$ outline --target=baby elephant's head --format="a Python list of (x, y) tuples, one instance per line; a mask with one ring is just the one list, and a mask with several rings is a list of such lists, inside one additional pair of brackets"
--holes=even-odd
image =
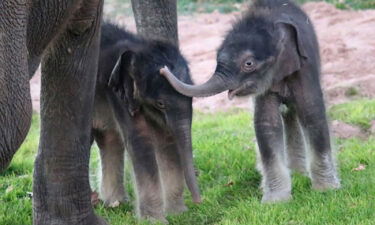
[(305, 47), (305, 42), (310, 40), (305, 38), (306, 34), (286, 15), (281, 18), (277, 19), (268, 18), (263, 15), (249, 15), (234, 25), (233, 29), (229, 32), (218, 51), (217, 58), (217, 67), (212, 77), (204, 84), (195, 86), (186, 84), (176, 79), (170, 71), (166, 68), (162, 69), (161, 73), (167, 78), (177, 91), (187, 96), (196, 97), (210, 96), (228, 90), (228, 97), (231, 99), (235, 96), (258, 95), (264, 93), (274, 84), (297, 71), (301, 68), (303, 58), (307, 58)]

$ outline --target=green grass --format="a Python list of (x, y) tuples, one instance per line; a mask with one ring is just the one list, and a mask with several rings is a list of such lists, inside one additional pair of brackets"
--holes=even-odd
[[(255, 168), (254, 135), (251, 115), (244, 111), (234, 111), (229, 113), (221, 113), (211, 114), (195, 113), (193, 128), (193, 143), (196, 165), (199, 170), (199, 181), (203, 198), (203, 203), (199, 205), (192, 204), (190, 196), (186, 191), (186, 202), (190, 210), (182, 215), (168, 217), (170, 224), (187, 225), (215, 225), (290, 224), (307, 225), (324, 224), (351, 224), (370, 225), (375, 223), (375, 137), (370, 137), (366, 140), (353, 139), (341, 140), (336, 140), (337, 153), (342, 183), (342, 189), (323, 193), (311, 190), (309, 179), (297, 174), (293, 176), (293, 200), (288, 203), (269, 205), (260, 204), (261, 194), (259, 188), (260, 176)], [(38, 116), (34, 115), (32, 128), (26, 141), (16, 155), (9, 169), (4, 173), (0, 175), (0, 225), (20, 225), (31, 224), (31, 218), (32, 208), (29, 193), (32, 189), (32, 169), (38, 142), (39, 126)], [(367, 127), (370, 120), (374, 119), (375, 100), (361, 100), (335, 106), (329, 112), (331, 118)], [(108, 209), (99, 204), (95, 211), (113, 225), (137, 224), (132, 205), (126, 204), (114, 209)], [(95, 148), (92, 155), (91, 164), (91, 178), (93, 187), (98, 188), (96, 172), (99, 163), (97, 149)], [(360, 171), (352, 171), (360, 164), (364, 164), (367, 169)], [(133, 192), (131, 184), (127, 184), (128, 188)], [(148, 224), (146, 221), (140, 224)]]
[(335, 118), (344, 122), (359, 126), (364, 129), (366, 129), (370, 128), (372, 119), (373, 120), (375, 120), (375, 101), (367, 99), (369, 100), (363, 99), (365, 100), (359, 100), (354, 102), (337, 105), (333, 107), (330, 111), (330, 115)]

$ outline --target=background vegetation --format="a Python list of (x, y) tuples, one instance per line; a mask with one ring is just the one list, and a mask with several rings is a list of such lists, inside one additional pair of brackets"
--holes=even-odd
[[(180, 11), (185, 12), (190, 12), (199, 11), (210, 12), (216, 10), (220, 12), (225, 13), (237, 10), (239, 10), (241, 6), (239, 3), (251, 2), (253, 0), (179, 0), (179, 7)], [(316, 2), (321, 1), (325, 1), (334, 4), (336, 7), (344, 9), (360, 9), (375, 8), (375, 0), (293, 0), (296, 2), (301, 4), (314, 1)]]
[[(240, 10), (243, 6), (242, 3), (250, 2), (253, 0), (178, 0), (178, 9), (181, 14), (189, 14), (197, 12), (210, 12), (217, 11), (223, 13), (227, 13)], [(293, 0), (296, 2), (302, 4), (307, 2), (318, 1), (325, 1), (333, 4), (337, 7), (343, 9), (362, 9), (375, 8), (375, 0)], [(106, 0), (105, 8), (108, 15), (112, 16), (125, 14), (130, 15), (132, 14), (130, 0)]]

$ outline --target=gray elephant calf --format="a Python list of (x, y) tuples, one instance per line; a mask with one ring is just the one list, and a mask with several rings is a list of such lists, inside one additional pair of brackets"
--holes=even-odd
[[(255, 95), (255, 111), (254, 122), (260, 155), (260, 162), (262, 174), (263, 202), (273, 202), (291, 199), (291, 180), (289, 172), (289, 168), (305, 173), (307, 169), (305, 156), (307, 152), (310, 156), (309, 168), (313, 188), (322, 190), (336, 188), (340, 186), (333, 159), (323, 97), (319, 79), (320, 75), (320, 60), (318, 43), (313, 26), (307, 15), (296, 5), (288, 0), (255, 0), (249, 11), (232, 27), (218, 51), (216, 72), (205, 84), (197, 86), (186, 84), (177, 79), (167, 68), (163, 68), (161, 72), (179, 92), (187, 96), (200, 97), (213, 95), (228, 90), (228, 97)], [(281, 105), (287, 106), (287, 112), (281, 112)]]
[(191, 140), (192, 104), (192, 99), (176, 92), (173, 88), (159, 73), (159, 69), (165, 64), (178, 74), (180, 80), (191, 83), (187, 61), (180, 55), (178, 48), (170, 44), (158, 41), (150, 41), (139, 38), (114, 25), (106, 23), (102, 27), (101, 48), (95, 98), (92, 134), (100, 149), (102, 168), (102, 178), (100, 195), (105, 204), (110, 205), (127, 200), (123, 182), (124, 172), (124, 149), (126, 148), (133, 164), (138, 202), (137, 209), (140, 217), (160, 220), (165, 222), (165, 213), (177, 213), (187, 210), (183, 200), (184, 178), (195, 202), (200, 202), (200, 196), (194, 171)]

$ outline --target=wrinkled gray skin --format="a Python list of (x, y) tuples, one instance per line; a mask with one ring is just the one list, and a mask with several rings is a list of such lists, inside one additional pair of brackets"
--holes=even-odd
[[(107, 223), (94, 214), (91, 204), (88, 172), (90, 139), (90, 133), (94, 98), (95, 76), (97, 69), (99, 42), (99, 29), (103, 0), (63, 0), (59, 1), (35, 0), (16, 1), (12, 0), (1, 0), (0, 5), (0, 121), (0, 170), (4, 170), (23, 141), (29, 129), (32, 108), (29, 87), (29, 80), (42, 59), (41, 133), (39, 150), (35, 164), (33, 187), (33, 223), (53, 225), (59, 224), (84, 224), (91, 225)], [(155, 18), (157, 22), (154, 26), (158, 28), (158, 36), (168, 40), (170, 36), (177, 37), (177, 20), (167, 20)], [(166, 14), (176, 8), (176, 0), (159, 1), (156, 9)], [(135, 13), (139, 17), (143, 16), (152, 1), (148, 0), (139, 0), (140, 6)], [(151, 13), (147, 17), (154, 17)], [(150, 31), (146, 29), (144, 35)]]
[[(244, 17), (236, 23), (226, 37), (218, 51), (217, 60), (217, 67), (213, 76), (204, 84), (196, 86), (184, 84), (178, 80), (165, 68), (160, 71), (180, 93), (193, 97), (210, 96), (228, 90), (228, 97), (253, 95), (255, 99), (255, 110), (254, 123), (260, 155), (260, 167), (262, 174), (263, 202), (275, 202), (291, 199), (291, 180), (289, 172), (289, 168), (305, 173), (309, 170), (313, 188), (321, 190), (339, 188), (340, 184), (333, 160), (331, 145), (320, 81), (320, 63), (319, 48), (313, 26), (309, 18), (299, 7), (287, 0), (256, 0)], [(283, 112), (279, 109), (286, 105), (287, 110)], [(306, 162), (306, 153), (311, 157)]]
[(93, 128), (93, 136), (100, 149), (102, 168), (102, 177), (100, 193), (100, 197), (106, 205), (111, 206), (128, 199), (124, 187), (124, 151), (126, 147), (133, 164), (138, 215), (142, 218), (159, 220), (166, 223), (165, 213), (179, 213), (187, 210), (183, 200), (184, 177), (193, 197), (193, 201), (200, 202), (200, 197), (193, 164), (191, 138), (192, 108), (192, 98), (179, 94), (170, 85), (159, 73), (159, 68), (168, 63), (178, 73), (180, 79), (191, 83), (188, 66), (176, 47), (168, 43), (159, 41), (142, 39), (112, 24), (105, 23), (102, 28), (98, 75), (94, 105)]

